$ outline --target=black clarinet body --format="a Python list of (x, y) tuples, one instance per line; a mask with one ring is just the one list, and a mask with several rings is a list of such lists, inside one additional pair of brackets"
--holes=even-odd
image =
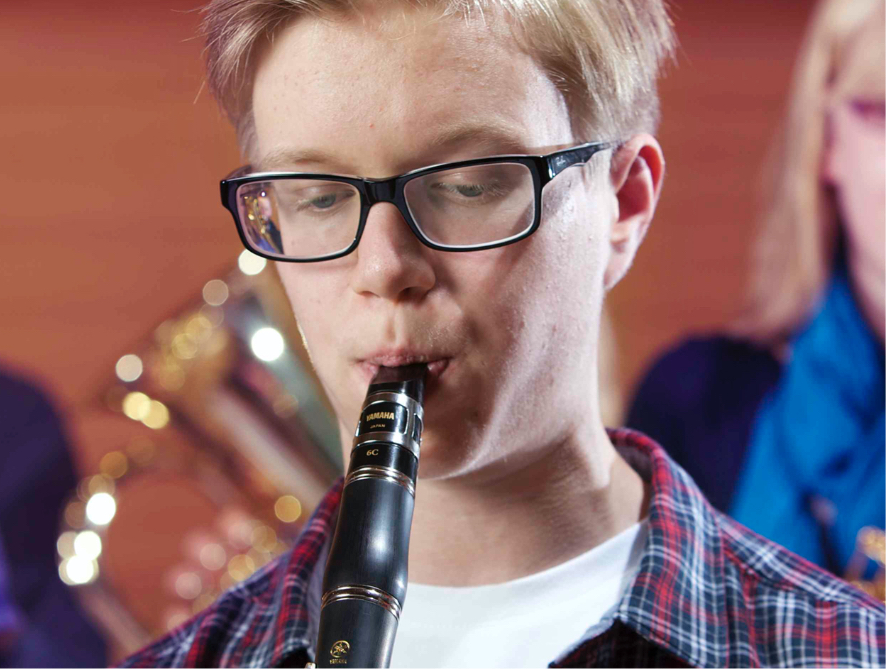
[(322, 602), (315, 662), (318, 667), (388, 667), (406, 591), (409, 541), (413, 513), (423, 415), (422, 406), (426, 365), (410, 365), (396, 368), (381, 367), (369, 387), (357, 429), (342, 493), (338, 520), (324, 576)]

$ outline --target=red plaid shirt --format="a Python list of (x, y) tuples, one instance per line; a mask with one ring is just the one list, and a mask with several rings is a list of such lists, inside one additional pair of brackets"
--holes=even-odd
[[(651, 486), (647, 539), (636, 578), (618, 606), (552, 662), (551, 666), (715, 666), (882, 666), (886, 660), (886, 615), (882, 604), (801, 558), (755, 534), (710, 507), (690, 478), (652, 440), (630, 430), (614, 430), (609, 434), (621, 454)], [(341, 492), (340, 480), (320, 504), (291, 552), (225, 593), (217, 602), (180, 627), (128, 659), (125, 666), (303, 666), (312, 658), (319, 613), (323, 570)]]

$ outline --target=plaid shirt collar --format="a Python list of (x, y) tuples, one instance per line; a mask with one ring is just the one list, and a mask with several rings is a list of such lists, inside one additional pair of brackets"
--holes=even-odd
[[(723, 564), (721, 541), (710, 507), (691, 479), (669, 459), (655, 442), (641, 434), (627, 429), (609, 430), (609, 435), (620, 454), (650, 486), (650, 497), (647, 540), (636, 577), (615, 611), (589, 630), (573, 647), (558, 658), (564, 661), (582, 645), (620, 620), (640, 635), (666, 648), (691, 666), (726, 666), (728, 649)], [(268, 645), (274, 650), (269, 659), (271, 666), (278, 666), (292, 652), (314, 646), (323, 572), (340, 499), (342, 479), (338, 480), (321, 503), (306, 527), (290, 560), (279, 601), (290, 603), (275, 609), (270, 628), (276, 632)], [(694, 622), (691, 631), (674, 624), (675, 601)], [(293, 627), (291, 619), (299, 621)]]
[[(691, 666), (726, 666), (728, 654), (725, 585), (721, 540), (711, 508), (689, 477), (670, 460), (655, 442), (632, 430), (623, 429), (609, 431), (610, 437), (621, 455), (650, 486), (650, 497), (647, 541), (634, 582), (614, 612), (591, 629), (573, 647), (558, 658), (564, 661), (584, 643), (609, 628), (615, 620), (620, 620), (640, 635), (666, 648)], [(273, 651), (269, 659), (271, 666), (278, 666), (290, 653), (313, 646), (316, 636), (322, 575), (341, 494), (340, 479), (326, 496), (311, 519), (291, 557), (279, 601), (290, 604), (274, 609), (271, 628), (275, 633), (269, 644)], [(691, 630), (674, 623), (675, 601), (693, 621)], [(304, 575), (311, 575), (305, 588)], [(293, 627), (291, 619), (299, 621)]]
[[(636, 577), (617, 607), (556, 660), (552, 666), (729, 666), (849, 664), (864, 666), (883, 663), (886, 625), (881, 604), (798, 557), (747, 530), (710, 507), (688, 475), (667, 457), (659, 445), (639, 433), (623, 429), (608, 433), (619, 452), (650, 486), (648, 534)], [(323, 571), (341, 494), (340, 479), (314, 512), (287, 561), (275, 561), (233, 589), (195, 619), (126, 661), (129, 666), (303, 666), (317, 636)]]
[[(667, 457), (661, 447), (644, 435), (627, 429), (609, 430), (609, 436), (619, 453), (650, 487), (648, 534), (637, 574), (630, 588), (613, 613), (587, 632), (575, 648), (600, 634), (618, 620), (641, 636), (663, 647), (690, 666), (728, 666), (728, 619), (722, 542), (713, 510), (688, 475)], [(688, 627), (674, 617), (692, 622)], [(560, 659), (567, 660), (571, 653), (567, 651)]]

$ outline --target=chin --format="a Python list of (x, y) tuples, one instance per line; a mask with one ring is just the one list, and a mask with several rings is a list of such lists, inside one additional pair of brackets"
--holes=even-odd
[(444, 436), (426, 432), (426, 437), (422, 440), (419, 468), (419, 479), (430, 480), (441, 480), (453, 478), (463, 474), (469, 470), (473, 459), (470, 453), (465, 450), (468, 443), (467, 437), (451, 434)]

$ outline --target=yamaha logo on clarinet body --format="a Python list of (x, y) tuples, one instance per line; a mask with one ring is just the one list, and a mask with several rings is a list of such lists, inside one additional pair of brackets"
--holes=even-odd
[(394, 420), (396, 415), (392, 412), (376, 412), (367, 415), (365, 419), (369, 421), (378, 420)]
[(357, 436), (372, 432), (398, 432), (402, 434), (406, 432), (408, 415), (405, 407), (394, 402), (383, 401), (372, 403), (363, 410), (357, 432)]
[(350, 644), (345, 640), (340, 640), (335, 642), (330, 650), (330, 664), (339, 665), (347, 664), (348, 661), (347, 656), (350, 650)]

